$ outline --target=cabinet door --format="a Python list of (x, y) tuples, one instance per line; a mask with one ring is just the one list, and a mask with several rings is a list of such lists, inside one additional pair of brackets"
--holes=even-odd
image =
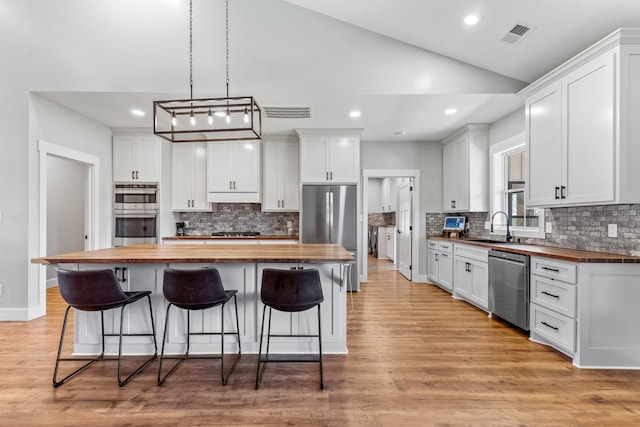
[(398, 182), (398, 178), (389, 178), (389, 211), (394, 213), (397, 209), (398, 188), (399, 186)]
[(263, 189), (262, 210), (279, 210), (281, 207), (281, 201), (283, 197), (281, 192), (282, 180), (282, 172), (281, 174), (282, 164), (281, 148), (280, 144), (268, 143), (263, 145)]
[(456, 184), (456, 199), (455, 211), (469, 211), (469, 184), (469, 138), (467, 134), (455, 143), (455, 153), (456, 175), (457, 179)]
[(471, 265), (470, 269), (471, 279), (471, 300), (483, 309), (488, 309), (488, 264), (473, 260), (469, 261)]
[(209, 192), (231, 192), (233, 188), (233, 144), (230, 142), (210, 142), (207, 146), (207, 188)]
[(258, 192), (259, 155), (258, 150), (258, 142), (245, 141), (243, 142), (237, 142), (233, 144), (233, 164), (234, 168), (233, 179), (233, 192)]
[(299, 211), (300, 182), (299, 177), (299, 149), (297, 143), (287, 143), (282, 145), (282, 197), (283, 201), (282, 206), (282, 210), (289, 211)]
[(355, 183), (359, 182), (359, 138), (355, 137), (331, 137), (329, 151), (329, 175), (330, 181), (338, 183)]
[(441, 252), (439, 255), (439, 284), (444, 288), (450, 291), (454, 290), (453, 289), (453, 255), (451, 254)]
[(439, 256), (437, 251), (429, 249), (427, 253), (427, 276), (428, 280), (435, 284), (439, 284)]
[(193, 209), (201, 211), (204, 210), (210, 210), (209, 204), (207, 201), (207, 148), (206, 143), (195, 143), (192, 147), (192, 152), (191, 156), (192, 160), (191, 165), (192, 174), (191, 195), (192, 202), (191, 205)]
[(390, 178), (382, 178), (380, 197), (381, 203), (381, 212), (390, 212)]
[(118, 136), (113, 138), (113, 181), (118, 182), (130, 182), (135, 180), (135, 167), (134, 163), (135, 141), (134, 137)]
[(455, 210), (457, 195), (457, 180), (456, 153), (456, 148), (454, 144), (448, 144), (443, 147), (443, 210), (446, 212)]
[(615, 92), (615, 56), (611, 53), (606, 54), (568, 75), (565, 82), (567, 124), (566, 129), (566, 179), (566, 203), (586, 203), (609, 202), (614, 200), (614, 174), (615, 134), (614, 130)]
[(329, 141), (329, 137), (317, 137), (313, 138), (305, 138), (301, 140), (300, 153), (300, 177), (302, 183), (315, 183), (319, 182), (324, 183), (329, 181), (327, 159), (327, 152)]
[(562, 98), (560, 83), (556, 83), (527, 99), (525, 105), (525, 126), (527, 161), (528, 166), (527, 170), (528, 206), (543, 206), (556, 205), (560, 203), (561, 179), (563, 159), (562, 151)]
[(172, 145), (172, 209), (175, 211), (185, 211), (191, 209), (192, 191), (192, 175), (191, 170), (192, 150), (190, 144), (184, 143)]
[(136, 137), (135, 149), (136, 151), (134, 156), (136, 163), (136, 181), (155, 182), (160, 182), (160, 163), (161, 149), (160, 144), (156, 137), (152, 136), (142, 136), (140, 137)]
[(462, 298), (470, 299), (471, 293), (471, 285), (470, 260), (459, 257), (454, 257), (454, 285), (453, 290), (455, 295)]
[(386, 256), (389, 260), (393, 261), (395, 258), (395, 239), (396, 231), (395, 227), (387, 227), (387, 235), (386, 252)]

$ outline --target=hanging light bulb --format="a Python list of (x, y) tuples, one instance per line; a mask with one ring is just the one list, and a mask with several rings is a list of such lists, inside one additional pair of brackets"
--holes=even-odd
[(245, 123), (249, 123), (249, 116), (247, 107), (245, 107), (244, 112), (244, 121)]
[(175, 110), (173, 113), (172, 111), (171, 124), (174, 128), (177, 124), (177, 119), (175, 114)]
[(212, 113), (211, 108), (209, 108), (208, 115), (208, 123), (209, 125), (213, 125), (213, 117)]
[(193, 126), (197, 125), (196, 124), (196, 118), (195, 118), (193, 110), (191, 110), (190, 119), (190, 124)]
[(225, 119), (227, 124), (230, 124), (231, 120), (230, 112), (228, 108), (227, 109), (226, 115)]

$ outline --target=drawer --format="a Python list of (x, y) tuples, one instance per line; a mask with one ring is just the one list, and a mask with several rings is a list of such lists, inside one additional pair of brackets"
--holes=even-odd
[(576, 283), (576, 274), (577, 268), (576, 264), (553, 260), (547, 258), (531, 257), (530, 262), (531, 273), (541, 276), (563, 281), (569, 283)]
[(532, 334), (545, 339), (547, 341), (571, 353), (575, 352), (576, 321), (575, 320), (559, 314), (545, 308), (541, 307), (536, 304), (531, 304), (531, 310), (530, 327)]
[(488, 249), (470, 245), (459, 244), (455, 244), (454, 250), (455, 256), (460, 256), (471, 259), (486, 263), (488, 263)]
[(531, 302), (552, 310), (559, 313), (572, 318), (576, 318), (576, 303), (577, 287), (574, 285), (531, 274), (531, 289), (530, 287)]
[(438, 247), (440, 252), (449, 253), (450, 255), (453, 251), (453, 244), (449, 242), (444, 242), (440, 241)]
[(438, 250), (439, 246), (439, 242), (437, 241), (432, 240), (428, 240), (427, 243), (428, 249), (431, 249)]

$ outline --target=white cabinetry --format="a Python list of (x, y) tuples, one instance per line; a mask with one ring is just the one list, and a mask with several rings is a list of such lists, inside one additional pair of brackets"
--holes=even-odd
[(263, 167), (262, 190), (262, 211), (299, 211), (299, 151), (297, 142), (263, 142)]
[(386, 177), (382, 179), (381, 186), (381, 192), (380, 196), (381, 204), (381, 212), (395, 212), (397, 203), (397, 193), (398, 185), (397, 178)]
[(469, 124), (443, 140), (443, 210), (447, 212), (471, 212), (488, 210), (488, 159), (488, 131), (489, 125), (481, 124)]
[(143, 135), (115, 135), (113, 138), (113, 182), (160, 182), (161, 146), (160, 142), (155, 136)]
[(528, 206), (588, 205), (592, 204), (635, 203), (640, 201), (640, 171), (636, 166), (640, 158), (640, 146), (635, 143), (640, 137), (640, 127), (634, 120), (640, 113), (640, 85), (636, 76), (640, 71), (640, 45), (637, 41), (640, 29), (623, 29), (612, 34), (520, 92), (525, 98), (525, 120)]
[(172, 145), (172, 209), (175, 211), (202, 211), (211, 210), (207, 201), (206, 174), (206, 166), (207, 160), (205, 143), (180, 143)]
[(255, 141), (237, 141), (235, 142), (208, 142), (207, 147), (207, 202), (233, 202), (260, 203), (259, 192), (259, 144)]
[(386, 256), (389, 260), (393, 261), (395, 260), (396, 242), (396, 227), (386, 227), (387, 229), (386, 252)]
[(577, 269), (577, 264), (541, 258), (531, 257), (530, 295), (531, 300), (530, 313), (531, 337), (534, 341), (541, 341), (549, 344), (572, 357), (576, 349), (577, 285), (576, 287)]
[(325, 131), (305, 130), (297, 129), (300, 139), (300, 179), (302, 183), (359, 183), (360, 165), (360, 129), (356, 132), (347, 130), (333, 131)]
[(485, 310), (488, 310), (488, 249), (461, 244), (454, 244), (454, 283), (453, 290), (454, 296), (464, 299)]
[(453, 243), (445, 242), (434, 240), (428, 240), (427, 244), (428, 248), (427, 275), (430, 281), (438, 285), (449, 292), (453, 292)]

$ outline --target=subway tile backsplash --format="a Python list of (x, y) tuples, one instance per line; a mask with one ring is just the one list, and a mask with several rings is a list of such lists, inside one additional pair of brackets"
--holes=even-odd
[[(537, 244), (546, 246), (627, 255), (640, 256), (640, 204), (622, 204), (618, 205), (604, 205), (580, 207), (566, 207), (545, 209), (545, 222), (551, 223), (552, 233), (546, 233), (546, 239), (522, 239), (523, 243)], [(484, 212), (476, 213), (460, 213), (469, 219), (469, 236), (490, 238), (488, 230), (484, 230), (484, 223), (490, 219), (489, 214)], [(426, 225), (427, 235), (441, 235), (445, 213), (426, 213)], [(618, 237), (608, 237), (608, 224), (616, 224)], [(515, 231), (514, 236), (518, 237)]]
[(261, 212), (261, 204), (249, 203), (214, 203), (212, 212), (180, 212), (180, 221), (189, 221), (189, 228), (186, 235), (209, 235), (213, 232), (238, 231), (258, 231), (262, 235), (288, 235), (287, 221), (291, 221), (294, 236), (298, 234), (299, 226), (299, 212)]

